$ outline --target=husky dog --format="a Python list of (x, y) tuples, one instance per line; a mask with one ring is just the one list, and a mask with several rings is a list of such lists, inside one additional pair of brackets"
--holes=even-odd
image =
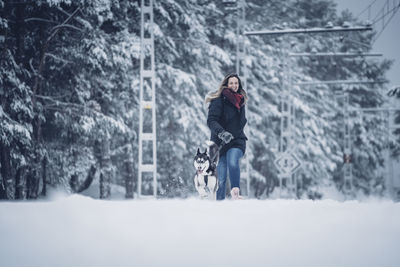
[(211, 200), (216, 200), (216, 194), (218, 187), (218, 180), (216, 174), (216, 167), (218, 163), (219, 157), (219, 150), (216, 144), (212, 142), (208, 142), (210, 157), (207, 153), (207, 148), (204, 153), (201, 153), (199, 148), (197, 149), (197, 153), (194, 159), (194, 166), (196, 170), (196, 174), (194, 180), (195, 187), (199, 194), (202, 199), (207, 198)]

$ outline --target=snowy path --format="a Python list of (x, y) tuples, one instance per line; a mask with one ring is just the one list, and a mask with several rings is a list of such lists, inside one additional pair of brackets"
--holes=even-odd
[(400, 203), (384, 202), (360, 203), (356, 202), (275, 200), (260, 201), (254, 200), (214, 202), (194, 200), (158, 200), (102, 201), (80, 196), (72, 196), (50, 202), (24, 202), (20, 203), (4, 202), (0, 203), (0, 256), (1, 266), (193, 266), (293, 266), (322, 267), (333, 266), (338, 267), (373, 266), (396, 267), (400, 266)]

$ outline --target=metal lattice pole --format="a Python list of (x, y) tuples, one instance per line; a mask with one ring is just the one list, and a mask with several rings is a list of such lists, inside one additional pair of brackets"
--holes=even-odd
[[(243, 88), (247, 88), (247, 70), (246, 65), (244, 61), (246, 57), (245, 36), (243, 35), (245, 23), (246, 23), (245, 18), (245, 0), (239, 0), (237, 3), (237, 15), (236, 34), (237, 38), (236, 53), (236, 72), (241, 78)], [(250, 197), (250, 186), (249, 157), (246, 153), (242, 159), (245, 171), (241, 171), (241, 179), (246, 181), (246, 188), (247, 196)], [(249, 131), (245, 131), (247, 136)], [(248, 122), (248, 128), (249, 126), (249, 120)], [(245, 108), (247, 109), (247, 105)]]
[[(156, 115), (155, 111), (156, 107), (155, 96), (155, 71), (154, 48), (153, 2), (153, 0), (148, 0), (148, 5), (145, 5), (145, 0), (141, 0), (141, 38), (140, 61), (140, 92), (139, 107), (139, 149), (138, 180), (137, 189), (138, 197), (149, 196), (157, 197), (157, 176), (156, 125)], [(143, 183), (143, 173), (152, 174), (152, 195), (147, 187), (148, 184)], [(151, 116), (151, 126), (148, 125), (149, 120), (148, 116)], [(152, 148), (150, 153), (148, 150), (144, 151), (144, 148), (148, 148)], [(143, 158), (145, 155), (148, 160), (144, 162)], [(146, 186), (144, 194), (143, 190), (143, 185)], [(146, 146), (144, 145), (151, 143), (151, 146)]]
[(390, 155), (390, 148), (391, 134), (392, 130), (391, 129), (392, 125), (392, 121), (394, 121), (394, 119), (390, 110), (389, 110), (385, 113), (387, 113), (387, 119), (388, 117), (386, 124), (387, 128), (386, 137), (386, 149), (385, 158), (386, 176), (386, 180), (385, 182), (388, 195), (392, 197), (394, 196), (394, 191), (393, 172), (392, 163)]
[[(238, 3), (237, 12), (237, 23), (236, 34), (237, 38), (236, 53), (236, 73), (239, 75), (243, 75), (245, 74), (244, 70), (245, 66), (244, 62), (243, 62), (245, 58), (245, 50), (244, 37), (243, 33), (245, 24), (245, 2), (244, 0), (240, 0)], [(240, 68), (241, 62), (243, 67), (242, 72)]]
[(396, 108), (391, 106), (392, 103), (389, 103), (388, 107), (376, 108), (350, 108), (351, 111), (356, 111), (360, 112), (364, 117), (366, 112), (378, 112), (382, 114), (382, 118), (387, 118), (386, 123), (386, 140), (385, 163), (385, 185), (387, 192), (388, 196), (393, 197), (391, 198), (396, 198), (396, 190), (400, 190), (400, 188), (395, 188), (395, 182), (393, 164), (392, 158), (390, 156), (390, 142), (393, 138), (393, 131), (400, 129), (400, 124), (395, 124), (394, 116), (394, 112), (400, 111), (400, 108)]
[[(291, 100), (291, 92), (292, 82), (291, 65), (289, 61), (288, 57), (282, 57), (287, 59), (284, 64), (285, 72), (286, 76), (283, 82), (283, 90), (281, 94), (280, 103), (280, 110), (281, 114), (280, 123), (280, 130), (279, 147), (278, 151), (281, 156), (286, 152), (292, 147), (293, 141), (292, 130), (294, 122), (294, 109)], [(283, 180), (286, 182), (286, 187), (288, 190), (289, 195), (296, 194), (297, 186), (297, 182), (294, 174), (289, 172), (283, 173), (283, 172), (278, 175), (279, 180), (280, 192), (280, 197), (282, 197)], [(284, 159), (283, 165), (286, 166), (290, 164), (289, 160)]]
[[(346, 93), (341, 96), (343, 99), (343, 118), (344, 118), (343, 135), (343, 191), (347, 194), (351, 193), (353, 188), (352, 161), (352, 155), (351, 151), (352, 149), (350, 112), (349, 94)], [(366, 57), (378, 57), (383, 55), (380, 53), (291, 53), (289, 57), (358, 57), (362, 59)], [(299, 85), (312, 85), (325, 84), (329, 85), (342, 84), (373, 84), (381, 82), (379, 81), (375, 81), (349, 80), (335, 80), (331, 81), (322, 81), (300, 82), (294, 84)], [(382, 83), (385, 81), (381, 81)]]
[(344, 97), (344, 115), (344, 120), (343, 137), (344, 145), (343, 143), (344, 151), (344, 167), (343, 165), (344, 171), (344, 178), (343, 191), (346, 193), (351, 193), (353, 188), (352, 162), (352, 158), (351, 160), (352, 155), (351, 150), (352, 150), (351, 129), (349, 105), (349, 95), (347, 92)]
[[(291, 129), (294, 118), (294, 110), (290, 102), (290, 92), (284, 90), (280, 103), (281, 111), (281, 133), (279, 147), (279, 154), (277, 159), (274, 163), (282, 170), (280, 174), (280, 190), (282, 190), (282, 180), (285, 179), (291, 184), (291, 188), (295, 187), (293, 191), (297, 190), (297, 182), (293, 175), (296, 168), (302, 164), (295, 157), (293, 153), (286, 153), (291, 141)], [(368, 26), (366, 27), (345, 27), (323, 28), (288, 29), (282, 30), (272, 30), (274, 31), (266, 30), (245, 32), (242, 34), (246, 36), (257, 35), (264, 35), (271, 36), (276, 35), (309, 34), (335, 32), (342, 32), (365, 31), (372, 30), (372, 27)], [(300, 85), (300, 83), (294, 83), (291, 81), (286, 81), (284, 87), (289, 89), (294, 85)], [(289, 74), (287, 79), (291, 79), (290, 74)]]
[(387, 184), (388, 194), (394, 199), (398, 198), (397, 193), (398, 189), (400, 188), (395, 188), (395, 178), (394, 171), (393, 160), (390, 154), (390, 143), (393, 139), (393, 131), (398, 130), (400, 129), (400, 123), (395, 123), (395, 111), (400, 111), (400, 109), (398, 108), (394, 108), (395, 103), (390, 101), (389, 102), (389, 108), (387, 109), (388, 115), (388, 120), (387, 127), (388, 125), (387, 134), (387, 154), (386, 152), (387, 160), (386, 164), (387, 168)]

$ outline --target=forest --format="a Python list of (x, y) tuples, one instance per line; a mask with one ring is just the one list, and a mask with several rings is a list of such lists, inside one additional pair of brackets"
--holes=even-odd
[[(140, 20), (140, 1), (86, 0), (0, 0), (0, 199), (42, 199), (55, 190), (71, 193), (82, 193), (92, 185), (98, 187), (98, 198), (111, 199), (114, 187), (123, 188), (126, 198), (136, 198), (138, 167)], [(381, 81), (376, 83), (336, 85), (294, 85), (291, 92), (296, 115), (293, 134), (296, 153), (303, 165), (296, 175), (297, 182), (296, 198), (323, 198), (325, 188), (331, 188), (343, 194), (343, 150), (344, 104), (338, 93), (348, 93), (350, 107), (371, 108), (383, 107), (390, 98), (400, 98), (400, 91), (388, 88), (385, 73), (390, 69), (392, 61), (380, 58), (288, 57), (290, 53), (334, 52), (347, 53), (371, 53), (374, 31), (363, 32), (273, 36), (245, 36), (247, 74), (245, 88), (249, 96), (247, 133), (249, 138), (246, 156), (249, 160), (251, 198), (270, 198), (277, 192), (279, 184), (278, 172), (274, 164), (279, 146), (282, 88), (290, 68), (291, 79), (299, 84), (310, 81), (351, 80)], [(226, 74), (235, 72), (236, 56), (236, 13), (226, 8), (221, 1), (203, 0), (154, 0), (154, 25), (156, 84), (157, 158), (158, 197), (163, 198), (185, 198), (194, 195), (193, 176), (193, 158), (198, 147), (203, 147), (210, 134), (206, 123), (207, 109), (204, 99), (208, 92), (215, 91)], [(391, 139), (387, 134), (388, 116), (371, 112), (362, 117), (356, 111), (349, 114), (352, 137), (352, 164), (353, 186), (349, 196), (387, 196), (385, 151), (395, 160), (400, 156), (400, 130), (394, 131)], [(245, 31), (326, 27), (330, 25), (364, 25), (352, 13), (345, 11), (339, 14), (333, 0), (301, 0), (279, 1), (247, 0)], [(400, 114), (396, 112), (395, 121), (400, 123)]]

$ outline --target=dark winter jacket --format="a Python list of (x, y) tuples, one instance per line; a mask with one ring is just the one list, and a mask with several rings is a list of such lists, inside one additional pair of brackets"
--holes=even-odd
[(226, 151), (233, 147), (240, 148), (245, 154), (246, 146), (246, 142), (247, 138), (244, 133), (243, 129), (247, 121), (245, 114), (245, 105), (241, 106), (239, 111), (225, 96), (221, 95), (221, 96), (217, 98), (212, 100), (209, 106), (208, 116), (207, 120), (207, 124), (211, 131), (211, 141), (215, 142), (216, 144), (220, 145), (221, 141), (218, 137), (218, 134), (224, 130), (230, 132), (235, 138), (229, 143), (223, 146), (220, 152), (220, 156), (226, 153)]

